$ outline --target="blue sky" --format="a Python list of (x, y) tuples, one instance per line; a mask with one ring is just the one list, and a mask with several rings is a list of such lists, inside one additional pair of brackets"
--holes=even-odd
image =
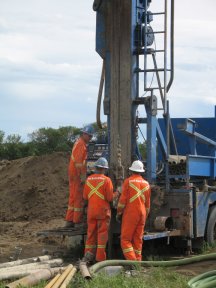
[[(95, 14), (92, 10), (92, 1), (88, 0), (73, 1), (69, 0), (0, 0), (0, 97), (1, 101), (0, 112), (0, 130), (4, 131), (6, 135), (14, 133), (21, 135), (25, 140), (27, 134), (41, 127), (54, 127), (72, 125), (80, 127), (87, 123), (95, 121), (97, 95), (101, 68), (101, 60), (95, 51)], [(176, 0), (175, 37), (175, 79), (169, 95), (172, 117), (213, 117), (216, 100), (216, 21), (215, 15), (216, 7), (216, 0), (208, 0), (204, 2), (200, 0)], [(155, 3), (160, 0), (151, 0)]]

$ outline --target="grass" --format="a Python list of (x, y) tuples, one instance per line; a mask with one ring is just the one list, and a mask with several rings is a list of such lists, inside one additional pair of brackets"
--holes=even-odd
[(145, 273), (141, 273), (134, 277), (127, 277), (123, 274), (116, 276), (109, 276), (101, 274), (90, 281), (86, 281), (79, 276), (76, 277), (74, 283), (68, 287), (87, 288), (112, 288), (116, 287), (121, 288), (153, 288), (151, 287), (158, 288), (187, 288), (188, 277), (179, 274), (168, 270), (164, 268), (152, 268), (151, 272)]
[(212, 253), (215, 252), (216, 248), (216, 242), (215, 242), (212, 244), (210, 244), (206, 242), (204, 242), (200, 252), (200, 254)]
[[(77, 273), (73, 281), (68, 287), (69, 288), (117, 288), (115, 287), (122, 288), (177, 288), (175, 287), (182, 288), (187, 288), (188, 277), (183, 276), (168, 269), (164, 268), (153, 268), (147, 272), (139, 271), (138, 275), (133, 277), (128, 277), (123, 273), (116, 276), (108, 276), (104, 274), (100, 274), (96, 277), (91, 280), (85, 280), (81, 277), (79, 273)], [(48, 282), (42, 281), (38, 285), (32, 286), (35, 288), (44, 288)], [(0, 282), (0, 288), (5, 288), (6, 282)], [(21, 288), (21, 286), (18, 287)]]

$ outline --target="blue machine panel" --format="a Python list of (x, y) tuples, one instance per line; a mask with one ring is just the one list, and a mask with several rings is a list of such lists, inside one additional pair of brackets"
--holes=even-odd
[(215, 202), (216, 200), (216, 193), (214, 192), (196, 192), (196, 212), (195, 210), (196, 216), (195, 214), (194, 221), (196, 222), (194, 226), (196, 230), (195, 232), (195, 236), (198, 237), (203, 237), (205, 233), (205, 230), (207, 219), (209, 208), (209, 206)]
[(193, 176), (198, 176), (215, 178), (216, 176), (216, 159), (213, 157), (196, 156), (190, 155), (189, 154), (187, 164), (188, 162), (188, 175)]
[[(190, 145), (190, 137), (184, 133), (184, 132), (179, 129), (179, 126), (185, 123), (186, 119), (187, 118), (172, 118), (171, 121), (173, 128), (174, 133), (178, 152), (179, 155), (183, 155), (192, 154), (191, 152)], [(196, 132), (197, 132), (215, 141), (216, 141), (216, 106), (215, 108), (215, 116), (211, 118), (189, 118), (196, 122)], [(206, 145), (202, 143), (197, 142), (196, 146), (198, 155), (206, 156), (210, 156), (209, 151), (209, 147)], [(166, 140), (165, 133), (165, 126), (164, 119), (159, 119), (159, 123), (163, 134)], [(171, 153), (172, 155), (172, 150)]]

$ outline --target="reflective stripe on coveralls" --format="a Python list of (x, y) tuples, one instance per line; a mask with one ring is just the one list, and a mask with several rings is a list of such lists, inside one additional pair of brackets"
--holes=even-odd
[(134, 185), (133, 183), (129, 183), (129, 186), (134, 189), (137, 193), (137, 194), (130, 198), (129, 202), (131, 203), (139, 197), (140, 197), (140, 195), (145, 203), (145, 195), (142, 194), (149, 189), (149, 185), (144, 188), (141, 190)]
[(89, 247), (89, 249), (98, 247), (95, 245), (85, 245), (85, 248), (88, 249)]
[(106, 254), (105, 250), (108, 239), (108, 231), (110, 220), (111, 213), (110, 208), (109, 202), (113, 200), (113, 188), (112, 183), (110, 178), (102, 174), (93, 174), (87, 178), (84, 189), (84, 194), (83, 192), (84, 199), (88, 200), (88, 208), (87, 219), (88, 227), (86, 243), (85, 248), (85, 256), (88, 253), (92, 254), (93, 258), (95, 256), (97, 261), (101, 261), (106, 260)]
[(120, 203), (119, 202), (117, 207), (120, 208), (124, 208), (125, 206), (125, 204)]
[(71, 155), (71, 158), (77, 168), (79, 167), (83, 167), (85, 165), (85, 161), (84, 161), (81, 163), (77, 163), (75, 160), (75, 159), (73, 155)]
[(68, 172), (69, 178), (69, 194), (68, 209), (66, 215), (66, 221), (71, 221), (75, 223), (79, 223), (82, 222), (83, 214), (84, 209), (83, 208), (84, 204), (82, 192), (83, 192), (83, 186), (84, 186), (81, 182), (81, 178), (85, 178), (86, 174), (86, 164), (87, 150), (85, 141), (81, 138), (79, 138), (75, 143), (72, 150)]
[(89, 188), (92, 189), (88, 195), (88, 199), (90, 199), (93, 194), (95, 194), (103, 200), (105, 200), (104, 195), (101, 194), (98, 190), (100, 187), (104, 185), (104, 181), (101, 182), (95, 187), (92, 185), (91, 184), (88, 180), (86, 183)]
[(77, 208), (75, 207), (73, 208), (74, 212), (81, 212), (85, 209), (83, 208)]
[(123, 249), (123, 253), (126, 253), (134, 250), (132, 246), (131, 247)]
[(148, 183), (140, 175), (134, 174), (128, 178), (124, 181), (122, 189), (122, 193), (120, 197), (117, 209), (117, 213), (120, 214), (123, 212), (121, 231), (121, 245), (124, 255), (127, 260), (136, 260), (140, 261), (142, 257), (142, 239), (144, 231), (144, 227), (146, 219), (146, 207), (148, 210), (150, 203), (150, 187)]

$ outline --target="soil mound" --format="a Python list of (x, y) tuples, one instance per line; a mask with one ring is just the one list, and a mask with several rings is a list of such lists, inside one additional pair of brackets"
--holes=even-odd
[(50, 155), (40, 156), (33, 156), (11, 161), (0, 161), (0, 221), (27, 221), (35, 219), (42, 220), (48, 220), (54, 218), (64, 218), (68, 200), (68, 177), (67, 172), (70, 155), (68, 153), (58, 152)]

